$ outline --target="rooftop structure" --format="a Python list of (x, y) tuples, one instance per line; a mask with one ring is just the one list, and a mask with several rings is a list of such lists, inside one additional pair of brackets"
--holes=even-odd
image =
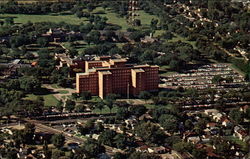
[(142, 65), (127, 65), (127, 59), (113, 59), (107, 57), (102, 60), (99, 58), (93, 61), (85, 61), (85, 73), (77, 73), (76, 78), (76, 92), (79, 93), (86, 91), (90, 91), (92, 95), (96, 95), (102, 98), (109, 94), (113, 93), (122, 95), (128, 97), (131, 95), (134, 96), (138, 95), (142, 91), (154, 91), (158, 89), (159, 78), (158, 74), (158, 70), (159, 70), (158, 66)]

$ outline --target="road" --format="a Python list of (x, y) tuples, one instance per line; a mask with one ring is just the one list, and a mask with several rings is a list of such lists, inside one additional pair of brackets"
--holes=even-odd
[[(60, 130), (55, 129), (43, 124), (39, 121), (36, 120), (24, 119), (24, 121), (34, 124), (36, 128), (36, 131), (46, 132), (54, 134), (60, 134), (60, 133), (64, 135), (65, 137), (66, 142), (75, 142), (81, 144), (85, 142), (86, 140), (85, 138), (81, 138), (76, 136), (71, 135), (67, 133), (63, 132)], [(119, 151), (119, 150), (112, 147), (106, 146), (105, 144), (106, 152), (107, 154), (111, 156), (115, 154), (115, 152)]]

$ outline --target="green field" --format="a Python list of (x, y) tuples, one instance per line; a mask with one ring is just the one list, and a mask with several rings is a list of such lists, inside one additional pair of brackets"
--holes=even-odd
[[(46, 95), (42, 95), (40, 96), (44, 98), (44, 102), (45, 106), (56, 106), (58, 102), (58, 101), (52, 94), (48, 94)], [(28, 94), (30, 95), (26, 95), (28, 96), (23, 99), (30, 100), (36, 100), (38, 96), (33, 94)]]
[[(56, 22), (54, 23), (66, 22), (64, 23), (79, 25), (80, 23), (84, 23), (88, 22), (87, 18), (82, 18), (80, 19), (75, 16), (77, 15), (64, 14), (66, 15), (58, 14), (52, 14), (38, 15), (18, 14), (0, 14), (0, 19), (3, 18), (8, 17), (12, 17), (14, 18), (14, 22), (18, 24), (23, 24), (29, 22), (29, 21), (34, 23), (37, 22)], [(101, 7), (97, 7), (92, 13), (103, 17), (107, 17), (108, 19), (108, 23), (117, 25), (121, 26), (123, 31), (127, 30), (129, 28), (133, 26), (129, 25), (125, 17), (121, 17), (110, 9), (103, 10), (105, 9)], [(159, 19), (157, 16), (148, 14), (142, 10), (140, 10), (139, 12), (138, 10), (139, 16), (136, 18), (141, 20), (142, 27), (149, 27), (152, 19)], [(164, 32), (161, 30), (157, 30), (154, 35), (157, 36), (162, 34)], [(101, 11), (106, 12), (103, 14), (99, 14), (97, 13)], [(135, 28), (140, 29), (140, 26)]]
[(36, 15), (18, 14), (0, 14), (0, 17), (14, 17), (14, 22), (17, 23), (27, 23), (29, 21), (34, 23), (37, 22), (54, 22), (56, 23), (65, 22), (69, 24), (77, 24), (84, 23), (88, 20), (85, 18), (78, 19), (75, 15), (49, 15), (51, 14), (45, 15)]

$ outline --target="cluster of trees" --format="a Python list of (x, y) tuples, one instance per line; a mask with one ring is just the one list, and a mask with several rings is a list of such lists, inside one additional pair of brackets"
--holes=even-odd
[(133, 45), (129, 44), (125, 44), (123, 47), (123, 51), (126, 56), (129, 56), (131, 61), (141, 63), (145, 63), (161, 65), (169, 65), (171, 70), (179, 71), (184, 68), (185, 68), (187, 64), (193, 61), (199, 61), (201, 58), (200, 52), (193, 48), (193, 46), (187, 43), (179, 42), (169, 42), (171, 43), (164, 44), (156, 43), (143, 45), (139, 44)]
[(54, 4), (48, 3), (40, 3), (35, 5), (31, 4), (23, 4), (21, 5), (14, 1), (11, 1), (7, 3), (1, 3), (0, 6), (0, 13), (20, 14), (40, 14), (51, 13), (55, 13), (67, 10), (69, 10), (73, 7), (73, 3), (65, 3), (67, 2), (61, 3), (52, 3)]

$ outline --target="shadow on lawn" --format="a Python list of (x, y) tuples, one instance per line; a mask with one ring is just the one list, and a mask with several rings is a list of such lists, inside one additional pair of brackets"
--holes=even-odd
[(39, 89), (32, 94), (37, 95), (43, 95), (54, 94), (57, 92), (52, 92), (52, 90), (50, 89), (44, 88), (40, 88), (42, 89)]

